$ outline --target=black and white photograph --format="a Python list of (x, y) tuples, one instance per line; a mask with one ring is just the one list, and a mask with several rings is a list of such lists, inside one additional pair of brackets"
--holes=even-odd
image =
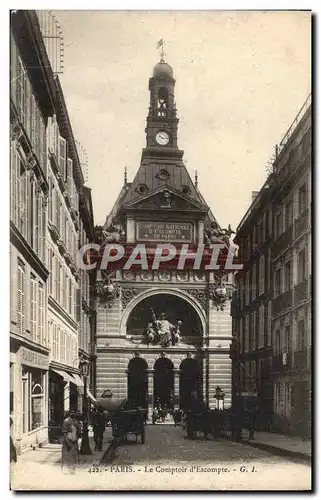
[(95, 10), (88, 4), (87, 9), (9, 10), (10, 57), (8, 61), (10, 116), (8, 195), (10, 238), (8, 306), (10, 327), (10, 414), (4, 416), (4, 426), (10, 419), (10, 491), (312, 491), (313, 390), (312, 381), (312, 183), (312, 10), (163, 10)]

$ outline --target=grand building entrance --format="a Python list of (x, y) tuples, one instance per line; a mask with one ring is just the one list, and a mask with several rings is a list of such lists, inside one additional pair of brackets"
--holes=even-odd
[(202, 373), (200, 364), (197, 359), (188, 358), (183, 360), (180, 366), (179, 394), (179, 405), (181, 409), (189, 409), (191, 399), (202, 399)]
[(136, 357), (129, 361), (128, 368), (128, 399), (132, 404), (145, 408), (147, 407), (148, 392), (147, 363), (142, 357)]
[(154, 406), (162, 408), (166, 408), (170, 409), (174, 408), (174, 368), (173, 364), (171, 360), (167, 358), (160, 358), (155, 362), (154, 369)]

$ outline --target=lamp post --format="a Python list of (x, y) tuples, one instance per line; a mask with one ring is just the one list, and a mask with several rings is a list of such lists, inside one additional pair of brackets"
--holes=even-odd
[(92, 453), (89, 442), (88, 429), (88, 409), (87, 386), (87, 380), (89, 373), (89, 368), (90, 362), (83, 358), (80, 361), (79, 366), (84, 382), (83, 406), (83, 426), (82, 441), (80, 450), (80, 454), (85, 455), (93, 454)]

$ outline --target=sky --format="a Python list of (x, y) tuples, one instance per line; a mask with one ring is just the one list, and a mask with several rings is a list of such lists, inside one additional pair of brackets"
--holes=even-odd
[(199, 188), (221, 227), (236, 227), (250, 205), (251, 193), (260, 189), (266, 178), (266, 164), (273, 152), (275, 144), (281, 140), (310, 92), (311, 78), (311, 18), (309, 12), (296, 11), (83, 11), (53, 11), (61, 27), (64, 39), (64, 72), (60, 77), (75, 137), (86, 151), (88, 158), (88, 185), (92, 190), (95, 224), (103, 224), (123, 184), (125, 165), (128, 170), (128, 181), (132, 180), (139, 167), (142, 148), (146, 145), (145, 128), (149, 102), (148, 81), (159, 58), (156, 43), (161, 38), (165, 38), (165, 59), (173, 68), (176, 81), (175, 96), (179, 121), (178, 146), (184, 150), (184, 161), (192, 177), (198, 170)]

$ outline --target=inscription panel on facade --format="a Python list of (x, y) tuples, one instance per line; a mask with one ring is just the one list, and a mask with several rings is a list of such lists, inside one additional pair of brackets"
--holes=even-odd
[(179, 222), (152, 222), (138, 221), (137, 224), (137, 240), (142, 241), (157, 241), (180, 242), (191, 242), (193, 238), (193, 226), (191, 223)]
[(24, 347), (21, 347), (19, 351), (20, 359), (21, 364), (26, 365), (33, 367), (42, 369), (47, 370), (49, 369), (49, 360), (48, 356), (32, 351)]

